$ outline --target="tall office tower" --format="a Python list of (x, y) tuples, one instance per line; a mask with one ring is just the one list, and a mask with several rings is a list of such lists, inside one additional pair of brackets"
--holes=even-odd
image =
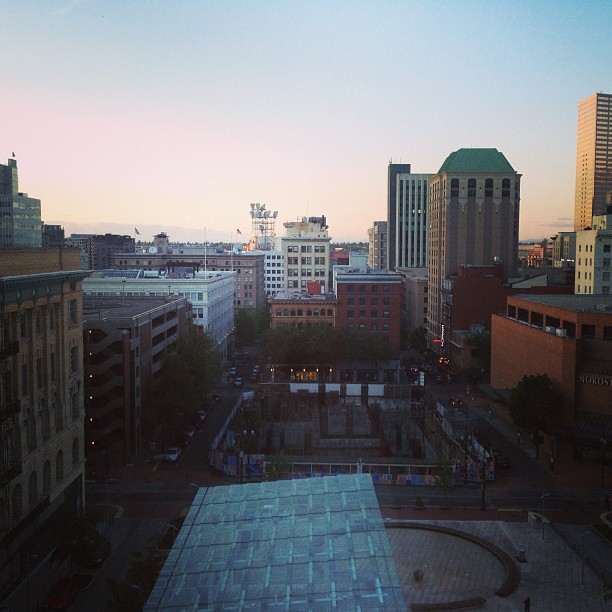
[(389, 270), (393, 271), (397, 264), (395, 257), (395, 250), (397, 226), (397, 217), (396, 213), (397, 203), (397, 176), (402, 173), (409, 174), (411, 169), (410, 164), (394, 164), (390, 162), (388, 166), (388, 179), (387, 220), (388, 224), (387, 231), (387, 265)]
[(610, 199), (612, 191), (612, 94), (595, 93), (580, 102), (578, 106), (577, 148), (576, 163), (576, 180), (574, 230), (579, 231), (591, 226), (593, 217), (606, 214), (606, 198)]
[(373, 221), (373, 227), (368, 229), (368, 268), (374, 269), (387, 270), (387, 229), (388, 225), (387, 221)]
[(27, 193), (18, 192), (18, 176), (17, 163), (15, 159), (9, 159), (6, 165), (0, 164), (0, 247), (9, 248), (23, 247), (21, 248), (42, 247), (41, 203), (39, 199), (30, 198)]
[(503, 154), (496, 149), (461, 149), (450, 154), (436, 175), (430, 179), (429, 189), (428, 334), (429, 341), (442, 338), (445, 327), (448, 333), (452, 316), (452, 303), (443, 304), (443, 289), (459, 266), (477, 266), (503, 263), (503, 275), (506, 279), (516, 274), (518, 255), (518, 243), (520, 192), (520, 175), (512, 167)]
[(428, 215), (428, 183), (433, 174), (421, 174), (400, 173), (396, 174), (395, 243), (391, 248), (394, 254), (395, 268), (416, 268), (427, 267)]
[(330, 244), (331, 238), (328, 234), (328, 227), (325, 216), (319, 217), (302, 217), (297, 222), (284, 222), (287, 233), (281, 240), (285, 272), (284, 289), (286, 293), (307, 292), (318, 284), (318, 293), (329, 292), (330, 251)]

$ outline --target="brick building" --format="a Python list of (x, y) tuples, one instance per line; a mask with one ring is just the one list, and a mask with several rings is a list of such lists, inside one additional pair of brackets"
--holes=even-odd
[[(509, 390), (515, 387), (524, 375), (546, 374), (559, 386), (563, 399), (551, 431), (558, 443), (553, 452), (567, 454), (565, 458), (594, 456), (601, 457), (602, 444), (612, 448), (612, 404), (609, 399), (612, 385), (612, 296), (550, 295), (521, 295), (509, 296), (505, 315), (494, 314), (492, 318), (491, 385), (498, 390)], [(549, 439), (548, 444), (556, 445)]]

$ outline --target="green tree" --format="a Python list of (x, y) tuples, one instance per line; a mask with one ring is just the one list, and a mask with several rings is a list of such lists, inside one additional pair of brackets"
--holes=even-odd
[(290, 478), (291, 476), (292, 465), (282, 449), (271, 456), (270, 461), (266, 466), (266, 478), (269, 480), (278, 480)]
[(245, 309), (237, 310), (235, 314), (235, 337), (236, 345), (240, 348), (254, 344), (255, 340), (265, 332), (269, 327), (269, 322), (270, 316), (268, 303), (264, 307), (257, 309)]
[(422, 356), (426, 354), (427, 348), (427, 333), (425, 327), (418, 327), (410, 330), (407, 335), (407, 340), (409, 347), (418, 352)]
[(200, 407), (204, 398), (219, 380), (222, 372), (220, 356), (211, 337), (205, 334), (201, 336), (194, 327), (190, 327), (180, 338), (175, 352), (169, 355), (165, 360), (160, 374), (153, 384), (153, 390), (149, 401), (157, 427), (162, 428), (164, 439), (175, 437), (187, 422), (188, 417)]
[(531, 432), (536, 448), (536, 457), (539, 458), (539, 446), (541, 442), (540, 432), (549, 430), (554, 417), (559, 412), (562, 405), (562, 397), (559, 391), (547, 374), (525, 375), (511, 393), (509, 403), (509, 410), (515, 424), (519, 427)]
[(69, 561), (71, 565), (75, 565), (79, 570), (83, 563), (90, 559), (94, 558), (100, 546), (104, 540), (103, 536), (99, 533), (96, 527), (96, 520), (91, 517), (82, 517), (76, 519), (68, 524), (58, 535), (57, 545), (52, 555), (51, 560), (61, 562), (65, 560)]
[(455, 477), (453, 467), (451, 462), (448, 458), (440, 456), (436, 462), (434, 473), (435, 474), (436, 486), (440, 488), (444, 495), (453, 489), (455, 484)]
[(470, 348), (472, 363), (478, 369), (487, 373), (490, 371), (491, 349), (491, 336), (490, 332), (485, 330), (481, 332), (468, 335), (465, 339), (465, 344)]
[(131, 612), (142, 610), (158, 578), (165, 559), (165, 555), (160, 555), (152, 544), (143, 554), (139, 551), (132, 551), (128, 570), (124, 581), (120, 582), (110, 578), (108, 580), (111, 596), (106, 608), (107, 612)]

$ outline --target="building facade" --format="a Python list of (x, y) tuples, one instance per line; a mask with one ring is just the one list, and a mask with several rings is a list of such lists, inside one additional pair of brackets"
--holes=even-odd
[(397, 268), (396, 272), (402, 276), (403, 280), (402, 317), (405, 329), (410, 330), (415, 329), (420, 327), (426, 329), (427, 325), (428, 289), (428, 283), (427, 268), (421, 268), (409, 269), (407, 268)]
[(397, 206), (398, 182), (397, 178), (399, 174), (410, 174), (411, 168), (411, 164), (393, 164), (391, 161), (388, 166), (387, 187), (387, 262), (388, 269), (392, 271), (396, 268), (397, 264), (395, 257), (395, 253), (396, 235), (398, 230), (397, 225), (397, 214), (396, 210)]
[(603, 451), (612, 451), (612, 406), (610, 402), (610, 389), (612, 382), (612, 296), (578, 295), (515, 295), (508, 298), (506, 314), (492, 315), (491, 384), (497, 390), (508, 390), (514, 388), (524, 375), (547, 374), (561, 391), (562, 402), (555, 420), (551, 425), (545, 447), (569, 460), (580, 457), (601, 460)]
[(592, 222), (592, 229), (586, 229), (576, 232), (575, 289), (575, 294), (595, 294), (610, 295), (612, 264), (612, 215), (594, 215)]
[(368, 229), (368, 268), (375, 269), (387, 270), (387, 232), (388, 225), (387, 221), (375, 221), (372, 227)]
[(0, 422), (2, 437), (0, 460), (0, 598), (4, 600), (6, 594), (29, 574), (30, 552), (37, 549), (41, 560), (51, 553), (52, 539), (49, 524), (59, 515), (69, 518), (82, 514), (85, 502), (84, 481), (84, 447), (82, 301), (82, 281), (85, 274), (79, 270), (78, 251), (45, 250), (37, 248), (0, 250)]
[(87, 239), (86, 244), (86, 249), (89, 257), (90, 269), (95, 270), (113, 269), (116, 253), (131, 253), (135, 252), (135, 239), (128, 235), (122, 235), (107, 234), (103, 235), (94, 235)]
[(334, 268), (334, 290), (337, 297), (336, 327), (379, 337), (389, 346), (391, 358), (399, 357), (400, 349), (402, 278), (399, 274), (370, 270), (365, 273), (352, 271), (342, 267)]
[(322, 324), (335, 328), (336, 305), (337, 301), (335, 294), (311, 295), (301, 293), (287, 294), (280, 293), (270, 299), (271, 315), (271, 329), (278, 329), (294, 327), (299, 328)]
[(64, 228), (60, 225), (52, 225), (43, 223), (42, 230), (42, 248), (59, 248), (65, 246), (65, 235)]
[(395, 267), (412, 268), (427, 267), (428, 255), (428, 190), (429, 180), (433, 175), (423, 174), (397, 173), (396, 178), (395, 230), (394, 242), (390, 247), (394, 253)]
[(596, 93), (578, 103), (578, 113), (576, 165), (576, 181), (574, 226), (575, 232), (592, 226), (592, 220), (594, 216), (605, 214), (612, 189), (612, 94)]
[(448, 314), (443, 303), (443, 290), (448, 277), (454, 274), (459, 266), (478, 266), (499, 263), (503, 266), (503, 279), (515, 276), (517, 268), (520, 197), (520, 176), (512, 167), (503, 154), (496, 149), (460, 149), (447, 157), (438, 173), (430, 181), (428, 284), (428, 341), (440, 340)]
[(9, 159), (6, 165), (0, 164), (0, 248), (42, 248), (41, 200), (30, 197), (25, 193), (19, 191), (17, 163), (15, 159)]
[(130, 462), (136, 454), (143, 451), (143, 432), (149, 424), (148, 434), (152, 435), (152, 415), (145, 413), (147, 395), (152, 387), (154, 377), (162, 369), (164, 357), (177, 346), (180, 334), (186, 330), (191, 313), (185, 298), (139, 296), (126, 299), (122, 296), (89, 296), (84, 299), (84, 333), (87, 427), (86, 434), (88, 455), (93, 467), (103, 462), (95, 451), (106, 452), (111, 446), (120, 449), (124, 463)]
[(557, 236), (552, 239), (552, 265), (556, 268), (575, 268), (576, 248), (576, 232), (559, 232)]
[(108, 272), (94, 272), (84, 281), (83, 290), (86, 296), (97, 297), (113, 297), (129, 302), (139, 297), (164, 297), (170, 301), (176, 296), (184, 298), (191, 304), (192, 322), (215, 341), (217, 348), (223, 357), (227, 358), (231, 345), (234, 323), (234, 272), (197, 272), (187, 277), (176, 278), (165, 276), (142, 277), (142, 271), (132, 271), (138, 277), (129, 277), (128, 272), (114, 271), (112, 274)]
[(320, 285), (320, 293), (325, 294), (329, 288), (330, 258), (330, 244), (331, 238), (328, 234), (328, 228), (325, 217), (320, 217), (304, 217), (295, 222), (285, 222), (286, 234), (281, 240), (285, 274), (285, 282), (284, 293), (288, 294), (298, 291), (307, 291), (309, 283), (315, 282)]

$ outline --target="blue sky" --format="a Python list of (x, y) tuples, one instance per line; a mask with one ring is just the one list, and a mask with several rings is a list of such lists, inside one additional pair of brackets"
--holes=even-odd
[(327, 215), (333, 240), (365, 240), (372, 221), (386, 218), (386, 178), (388, 161), (411, 163), (414, 172), (436, 172), (448, 154), (462, 147), (497, 147), (522, 176), (521, 239), (539, 238), (573, 228), (577, 103), (597, 90), (612, 94), (612, 2), (261, 2), (197, 1), (135, 2), (0, 0), (0, 29), (3, 39), (3, 82), (0, 100), (0, 160), (4, 163), (15, 151), (20, 171), (20, 189), (42, 200), (44, 221), (63, 224), (67, 231), (106, 231), (130, 233), (138, 226), (143, 238), (165, 230), (176, 240), (203, 240), (226, 240), (237, 230), (250, 234), (249, 202), (262, 202), (279, 213), (277, 233), (283, 234), (282, 223), (304, 215)]

